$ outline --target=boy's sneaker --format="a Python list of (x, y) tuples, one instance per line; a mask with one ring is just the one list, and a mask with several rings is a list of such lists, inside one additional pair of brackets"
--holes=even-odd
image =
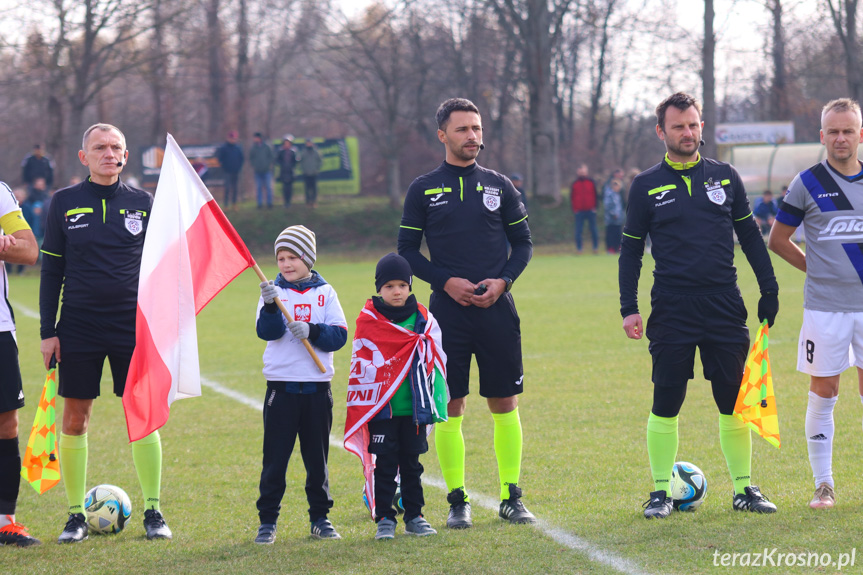
[(500, 517), (514, 524), (531, 524), (536, 523), (536, 519), (534, 515), (528, 511), (521, 501), (522, 491), (516, 484), (509, 483), (509, 499), (503, 500), (500, 505), (499, 512)]
[(459, 488), (454, 490), (447, 495), (447, 502), (451, 505), (446, 524), (449, 529), (464, 529), (472, 527), (471, 510), (471, 504), (466, 500), (466, 496), (463, 490)]
[(406, 534), (420, 536), (427, 536), (437, 534), (436, 530), (432, 528), (430, 524), (420, 515), (405, 523), (405, 530)]
[(757, 486), (746, 486), (743, 494), (735, 494), (733, 501), (733, 506), (736, 511), (750, 511), (758, 513), (773, 513), (777, 511), (776, 505), (770, 502), (767, 497), (762, 494)]
[(0, 529), (0, 545), (11, 545), (19, 547), (27, 547), (41, 544), (41, 541), (29, 535), (25, 526), (19, 523), (13, 522)]
[(159, 510), (151, 509), (147, 509), (144, 513), (144, 518), (143, 522), (146, 532), (146, 536), (148, 540), (159, 539), (172, 539), (172, 533), (170, 529), (167, 525)]
[(375, 540), (389, 540), (394, 539), (395, 533), (396, 523), (393, 519), (383, 518), (377, 522), (377, 530), (375, 536)]
[(827, 509), (832, 508), (835, 504), (835, 495), (833, 487), (826, 483), (821, 483), (815, 491), (813, 498), (809, 504), (810, 508), (817, 509)]
[(318, 539), (341, 539), (341, 537), (330, 522), (325, 516), (311, 523), (311, 537)]
[(665, 490), (650, 492), (650, 499), (643, 504), (645, 518), (649, 519), (656, 518), (665, 518), (669, 516), (672, 510), (672, 499), (668, 497)]
[(256, 544), (267, 545), (274, 544), (276, 537), (276, 524), (261, 524), (258, 529), (257, 535), (254, 541)]
[(70, 514), (65, 527), (58, 539), (58, 543), (72, 543), (84, 541), (88, 538), (88, 527), (84, 513), (78, 513), (76, 514)]

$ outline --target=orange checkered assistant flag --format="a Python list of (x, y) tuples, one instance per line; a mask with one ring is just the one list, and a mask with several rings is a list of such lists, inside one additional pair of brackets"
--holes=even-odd
[(761, 435), (764, 439), (777, 448), (781, 448), (778, 420), (778, 416), (768, 352), (768, 327), (766, 319), (757, 332), (754, 344), (746, 361), (744, 374), (734, 410), (735, 416)]
[(57, 368), (55, 363), (48, 372), (37, 409), (35, 418), (22, 463), (21, 476), (41, 495), (60, 481), (60, 464), (58, 454), (56, 427), (56, 410), (55, 406), (57, 391), (56, 373)]

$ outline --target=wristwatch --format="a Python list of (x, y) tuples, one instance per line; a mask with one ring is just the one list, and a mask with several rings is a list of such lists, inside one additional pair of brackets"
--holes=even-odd
[(510, 292), (511, 289), (513, 284), (514, 280), (508, 277), (504, 276), (503, 276), (498, 279), (502, 279), (505, 283), (505, 292)]

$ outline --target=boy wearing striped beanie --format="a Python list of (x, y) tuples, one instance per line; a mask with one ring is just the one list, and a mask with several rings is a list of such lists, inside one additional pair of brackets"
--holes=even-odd
[[(261, 522), (255, 542), (259, 544), (272, 544), (275, 540), (277, 519), (286, 487), (285, 475), (293, 447), (299, 435), (303, 460), (307, 470), (306, 489), (312, 538), (339, 539), (339, 535), (326, 516), (334, 503), (329, 491), (327, 463), (333, 404), (330, 383), (334, 375), (333, 353), (345, 345), (347, 338), (347, 323), (335, 291), (313, 267), (316, 261), (315, 233), (300, 224), (282, 230), (275, 242), (275, 251), (279, 272), (274, 281), (262, 282), (257, 312), (256, 335), (268, 343), (263, 355), (263, 371), (267, 384), (263, 415), (264, 421), (263, 462), (257, 506)], [(322, 374), (304, 346), (303, 339), (308, 341), (326, 369)], [(277, 307), (276, 298), (281, 300), (291, 317), (287, 319)]]

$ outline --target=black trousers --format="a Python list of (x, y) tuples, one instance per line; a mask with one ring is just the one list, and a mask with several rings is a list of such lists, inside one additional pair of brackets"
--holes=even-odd
[(282, 191), (284, 200), (284, 204), (286, 207), (290, 206), (292, 199), (293, 186), (294, 180), (292, 176), (290, 179), (282, 179)]
[(332, 395), (328, 384), (320, 384), (318, 392), (310, 394), (295, 394), (271, 389), (267, 390), (263, 413), (264, 427), (263, 462), (257, 506), (261, 523), (276, 523), (286, 487), (285, 473), (298, 436), (302, 458), (307, 472), (305, 490), (309, 505), (308, 514), (311, 522), (327, 516), (334, 503), (329, 491), (328, 466), (329, 435), (332, 425)]
[(317, 186), (318, 175), (311, 175), (307, 176), (304, 176), (305, 192), (305, 203), (310, 205), (316, 203), (318, 191), (318, 184)]
[(239, 172), (234, 173), (225, 171), (224, 176), (225, 204), (227, 206), (233, 204), (237, 204), (238, 198)]
[(396, 489), (396, 475), (400, 473), (402, 502), (405, 510), (404, 522), (408, 522), (423, 513), (424, 499), (421, 477), (424, 469), (419, 460), (419, 455), (428, 451), (426, 425), (415, 426), (412, 416), (396, 416), (388, 420), (369, 421), (368, 426), (370, 437), (369, 452), (376, 455), (376, 465), (374, 473), (375, 485), (375, 521), (384, 518), (395, 520), (397, 513), (392, 505)]

